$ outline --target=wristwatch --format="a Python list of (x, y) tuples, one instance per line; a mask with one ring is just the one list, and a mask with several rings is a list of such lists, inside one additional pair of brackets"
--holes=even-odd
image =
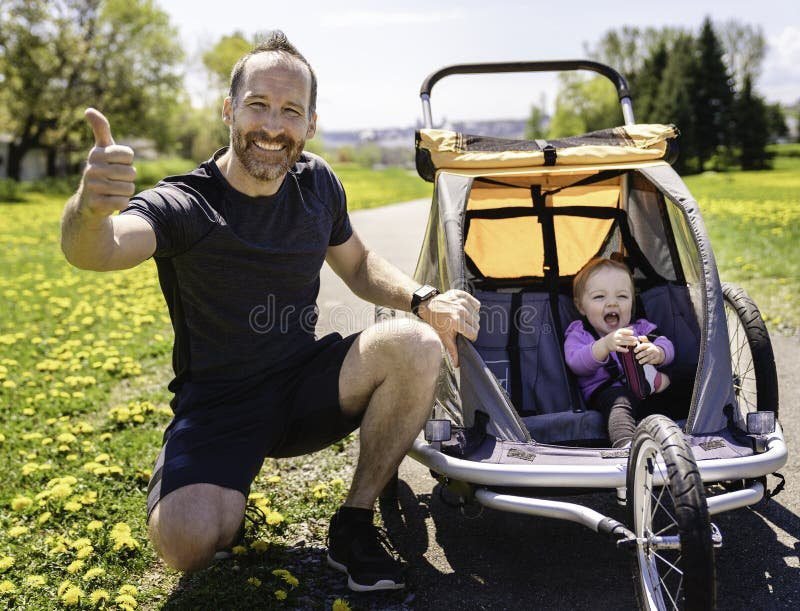
[(413, 292), (411, 303), (411, 311), (414, 315), (419, 316), (418, 309), (423, 302), (427, 301), (440, 293), (438, 289), (429, 285), (423, 285)]

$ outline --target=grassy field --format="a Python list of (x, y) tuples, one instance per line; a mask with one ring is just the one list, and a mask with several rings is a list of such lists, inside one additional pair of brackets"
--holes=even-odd
[[(171, 331), (152, 262), (122, 273), (100, 274), (79, 271), (67, 265), (58, 247), (58, 223), (65, 196), (72, 184), (48, 184), (49, 195), (23, 188), (16, 203), (0, 202), (0, 295), (3, 301), (0, 319), (0, 468), (5, 482), (0, 493), (0, 606), (11, 608), (218, 609), (307, 607), (345, 609), (353, 598), (329, 584), (344, 582), (319, 564), (323, 553), (308, 542), (323, 541), (328, 517), (341, 501), (351, 465), (348, 442), (307, 459), (266, 462), (250, 500), (265, 512), (269, 524), (250, 534), (248, 545), (238, 549), (236, 558), (188, 579), (162, 568), (147, 542), (144, 515), (147, 482), (163, 429), (170, 416), (165, 385), (170, 376)], [(773, 172), (706, 174), (686, 181), (701, 204), (723, 277), (743, 284), (762, 307), (772, 326), (800, 327), (797, 245), (800, 215), (795, 199), (800, 187), (800, 157), (780, 157)], [(402, 170), (370, 172), (354, 167), (336, 168), (348, 191), (351, 210), (431, 195), (431, 186)], [(139, 166), (141, 183), (184, 169), (181, 161)]]
[[(178, 582), (179, 575), (162, 569), (147, 542), (143, 510), (150, 471), (170, 414), (165, 384), (170, 376), (171, 329), (152, 262), (122, 273), (100, 274), (80, 271), (66, 264), (58, 244), (60, 212), (72, 184), (64, 180), (17, 189), (16, 203), (0, 202), (0, 294), (4, 303), (0, 313), (0, 466), (4, 481), (0, 495), (0, 607), (30, 609), (77, 608), (280, 608), (295, 606), (313, 591), (310, 605), (329, 608), (333, 602), (317, 585), (295, 582), (291, 545), (313, 524), (318, 541), (331, 514), (341, 502), (350, 467), (344, 444), (330, 449), (312, 465), (297, 461), (267, 461), (250, 502), (264, 509), (269, 523), (232, 562), (204, 573), (202, 579)], [(430, 196), (430, 187), (408, 172), (396, 169), (375, 172), (346, 166), (339, 170), (353, 209)], [(187, 162), (170, 160), (138, 165), (140, 186), (151, 184), (161, 175), (183, 171)], [(322, 567), (314, 573), (329, 574)]]
[(687, 177), (685, 182), (698, 202), (708, 230), (722, 280), (735, 283), (745, 288), (760, 308), (771, 330), (791, 333), (800, 328), (800, 257), (797, 252), (800, 241), (800, 146), (788, 145), (775, 148), (778, 153), (773, 170), (748, 172), (709, 173)]

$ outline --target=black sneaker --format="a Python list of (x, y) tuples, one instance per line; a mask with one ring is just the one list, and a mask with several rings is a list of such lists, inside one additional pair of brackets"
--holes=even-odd
[(403, 564), (395, 557), (390, 543), (385, 533), (373, 524), (371, 520), (355, 519), (342, 520), (338, 511), (331, 520), (328, 537), (328, 551), (327, 562), (331, 567), (348, 575), (348, 586), (351, 590), (359, 592), (383, 590), (402, 589), (405, 585), (402, 574)]

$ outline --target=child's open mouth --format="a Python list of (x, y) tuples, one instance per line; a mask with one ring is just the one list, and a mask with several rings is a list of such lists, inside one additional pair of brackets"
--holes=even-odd
[(616, 326), (619, 322), (619, 314), (614, 312), (610, 312), (604, 316), (604, 321), (610, 326)]

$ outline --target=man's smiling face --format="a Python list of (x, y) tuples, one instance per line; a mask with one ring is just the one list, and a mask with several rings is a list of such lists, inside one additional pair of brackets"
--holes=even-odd
[(235, 99), (226, 98), (223, 110), (226, 124), (230, 127), (232, 148), (236, 157), (249, 176), (259, 181), (280, 182), (302, 153), (307, 138), (313, 137), (315, 131), (316, 115), (309, 116), (311, 77), (306, 67), (294, 58), (275, 52), (256, 54), (248, 60), (245, 69), (245, 78)]

